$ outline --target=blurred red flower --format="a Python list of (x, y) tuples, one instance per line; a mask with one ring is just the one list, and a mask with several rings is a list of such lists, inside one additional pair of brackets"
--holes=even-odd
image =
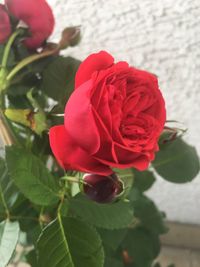
[(28, 26), (31, 36), (25, 39), (24, 44), (30, 49), (34, 49), (40, 47), (43, 43), (51, 34), (53, 30), (54, 26), (55, 23), (53, 14), (51, 9), (47, 2), (44, 0), (5, 0), (5, 3), (11, 15), (12, 15), (19, 20), (22, 21)]
[(7, 13), (4, 5), (0, 4), (0, 44), (4, 43), (7, 39), (11, 33), (11, 26), (9, 17)]

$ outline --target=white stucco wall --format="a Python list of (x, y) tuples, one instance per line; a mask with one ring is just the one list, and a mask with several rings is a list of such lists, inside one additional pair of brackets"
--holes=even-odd
[[(78, 25), (82, 26), (83, 38), (81, 44), (77, 47), (66, 51), (66, 54), (71, 54), (83, 60), (88, 54), (101, 50), (106, 50), (113, 54), (116, 60), (126, 60), (130, 63), (138, 67), (146, 69), (158, 75), (161, 88), (166, 100), (168, 115), (168, 119), (175, 119), (185, 123), (189, 130), (186, 137), (190, 143), (196, 145), (200, 154), (200, 66), (200, 0), (136, 0), (69, 0), (65, 1), (53, 0), (48, 0), (52, 7), (56, 18), (56, 30), (54, 35), (54, 39), (58, 38), (59, 31), (65, 26)], [(166, 211), (169, 219), (182, 222), (196, 223), (200, 224), (200, 175), (192, 183), (181, 185), (177, 185), (169, 183), (160, 178), (149, 194), (162, 209)]]
[[(68, 49), (65, 53), (83, 59), (92, 52), (96, 52), (100, 50), (106, 50), (113, 54), (116, 60), (126, 60), (131, 64), (150, 71), (157, 74), (159, 77), (160, 86), (166, 100), (168, 115), (168, 119), (175, 119), (183, 122), (189, 129), (186, 137), (189, 142), (197, 147), (200, 155), (200, 120), (199, 116), (200, 112), (200, 0), (136, 0), (69, 0), (65, 1), (53, 0), (47, 0), (52, 7), (56, 18), (56, 29), (53, 36), (54, 40), (59, 39), (59, 33), (64, 26), (81, 25), (83, 38), (81, 44), (77, 47)], [(182, 222), (196, 223), (200, 224), (200, 174), (192, 183), (181, 185), (177, 185), (169, 183), (160, 178), (152, 189), (149, 194), (164, 211), (166, 211), (169, 219)]]

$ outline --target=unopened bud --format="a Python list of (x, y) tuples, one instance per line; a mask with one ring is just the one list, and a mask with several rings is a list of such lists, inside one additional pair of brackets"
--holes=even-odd
[(77, 45), (80, 41), (81, 37), (80, 31), (80, 27), (68, 27), (64, 29), (62, 33), (62, 37), (59, 43), (59, 47), (60, 49), (64, 49), (68, 47), (69, 46), (73, 46)]
[(123, 185), (121, 181), (120, 181), (115, 173), (113, 173), (113, 174), (109, 176), (105, 176), (94, 174), (85, 174), (83, 177), (84, 182), (83, 189), (84, 192), (90, 199), (95, 201), (99, 203), (107, 203), (111, 202), (116, 199), (116, 198), (123, 190)]

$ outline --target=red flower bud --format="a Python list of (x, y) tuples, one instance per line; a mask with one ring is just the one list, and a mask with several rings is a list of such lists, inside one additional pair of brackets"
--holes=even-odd
[(55, 21), (54, 22), (54, 17), (51, 9), (45, 0), (5, 0), (6, 5), (8, 9), (11, 14), (12, 15), (19, 20), (23, 21), (28, 27), (31, 35), (31, 37), (26, 38), (24, 42), (26, 46), (30, 49), (34, 49), (39, 47), (42, 46), (43, 42), (50, 36), (53, 30)]
[(119, 195), (122, 192), (123, 186), (121, 182), (116, 175), (117, 174), (113, 174), (109, 176), (105, 176), (94, 174), (85, 174), (83, 178), (85, 183), (88, 183), (83, 185), (83, 190), (84, 192), (90, 199), (95, 201), (99, 203), (108, 203), (114, 200), (118, 194)]
[(11, 26), (9, 17), (5, 9), (5, 6), (1, 4), (0, 5), (0, 44), (4, 43), (10, 35), (11, 33)]

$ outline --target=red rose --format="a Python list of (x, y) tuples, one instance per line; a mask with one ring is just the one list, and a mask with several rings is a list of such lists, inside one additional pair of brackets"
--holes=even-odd
[(148, 72), (131, 67), (125, 62), (114, 63), (113, 56), (103, 51), (99, 53), (90, 55), (80, 66), (77, 72), (75, 80), (75, 89), (66, 105), (65, 112), (65, 125), (56, 126), (50, 129), (50, 145), (55, 156), (63, 168), (107, 175), (112, 172), (110, 167), (123, 168), (133, 167), (139, 170), (145, 170), (154, 158), (154, 154), (158, 149), (158, 139), (163, 129), (166, 118), (165, 104), (161, 93), (158, 86), (158, 82), (156, 77)]
[(54, 26), (54, 17), (51, 9), (45, 0), (5, 0), (6, 5), (10, 13), (16, 18), (26, 23), (29, 28), (30, 34), (31, 32), (31, 37), (26, 38), (24, 42), (26, 46), (30, 49), (34, 49), (40, 47), (43, 43), (51, 34), (53, 30)]
[(5, 6), (1, 4), (0, 5), (0, 44), (4, 43), (10, 35), (11, 33), (11, 26), (9, 17), (5, 9)]

